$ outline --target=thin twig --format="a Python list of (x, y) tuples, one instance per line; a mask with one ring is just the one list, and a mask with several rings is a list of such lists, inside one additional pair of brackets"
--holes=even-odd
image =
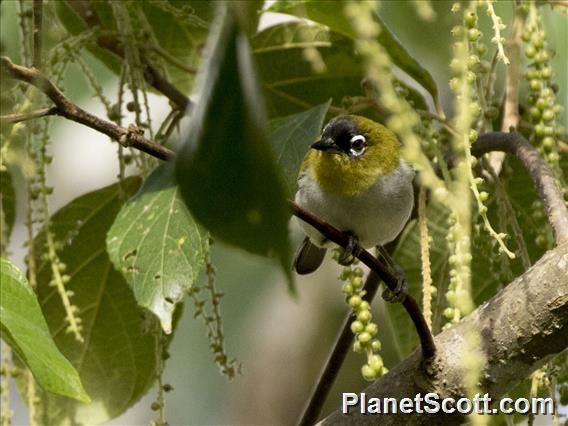
[(47, 116), (58, 115), (58, 108), (55, 106), (51, 106), (53, 107), (45, 108), (27, 113), (17, 113), (4, 115), (0, 116), (0, 121), (10, 123), (16, 123)]
[(173, 158), (174, 152), (144, 137), (135, 130), (123, 128), (89, 113), (77, 106), (71, 101), (49, 80), (37, 69), (20, 66), (15, 64), (7, 57), (0, 57), (0, 58), (0, 64), (3, 71), (13, 78), (25, 82), (34, 86), (40, 90), (51, 99), (57, 108), (57, 114), (96, 130), (110, 137), (125, 147), (132, 147), (149, 154), (159, 159), (166, 160)]
[(40, 69), (42, 68), (42, 39), (43, 17), (43, 0), (34, 0), (33, 5), (33, 61), (32, 63), (35, 68)]

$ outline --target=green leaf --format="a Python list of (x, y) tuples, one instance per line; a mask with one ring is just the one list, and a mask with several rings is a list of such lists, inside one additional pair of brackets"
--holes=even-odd
[[(332, 30), (352, 39), (356, 39), (357, 35), (353, 29), (350, 20), (344, 15), (343, 4), (336, 1), (277, 1), (268, 9), (275, 12), (284, 13), (307, 18), (313, 21), (327, 26)], [(436, 83), (431, 74), (408, 52), (395, 35), (382, 20), (378, 14), (374, 12), (373, 17), (382, 29), (377, 40), (386, 50), (394, 63), (425, 88), (432, 96), (435, 103), (439, 103)]]
[(172, 165), (164, 164), (154, 171), (147, 179), (138, 194), (125, 205), (118, 215), (107, 236), (107, 247), (110, 258), (116, 269), (120, 271), (134, 292), (138, 304), (150, 310), (158, 316), (165, 332), (170, 333), (172, 329), (172, 314), (177, 303), (182, 301), (187, 291), (191, 288), (204, 264), (209, 245), (207, 233), (197, 225), (181, 199), (178, 189), (175, 185)]
[[(127, 8), (135, 31), (142, 29), (150, 31), (142, 43), (140, 33), (134, 33), (134, 38), (141, 43), (137, 46), (141, 54), (154, 63), (159, 63), (167, 78), (174, 86), (183, 91), (189, 90), (193, 82), (195, 73), (189, 73), (162, 57), (151, 46), (154, 41), (163, 51), (187, 68), (196, 68), (201, 60), (200, 48), (207, 37), (209, 24), (214, 17), (214, 6), (210, 2), (179, 0), (167, 0), (155, 2), (144, 1), (125, 3), (120, 6)], [(87, 2), (57, 1), (55, 5), (58, 18), (65, 29), (72, 35), (82, 35), (96, 27), (103, 43), (109, 45), (115, 45), (122, 49), (120, 40), (123, 34), (119, 34), (117, 28), (124, 30), (124, 24), (117, 23), (109, 2), (93, 1)], [(91, 43), (86, 46), (92, 54), (116, 74), (120, 74), (121, 59), (109, 50)], [(76, 10), (86, 6), (89, 10), (87, 23), (77, 14)], [(137, 19), (142, 19), (143, 25)]]
[(0, 218), (1, 233), (0, 238), (8, 240), (11, 234), (15, 222), (16, 210), (16, 197), (11, 175), (8, 169), (0, 172), (1, 191), (0, 192)]
[(214, 237), (256, 254), (277, 256), (286, 272), (290, 277), (290, 251), (287, 222), (289, 217), (283, 180), (279, 174), (270, 145), (264, 111), (251, 60), (250, 51), (246, 37), (238, 28), (231, 14), (227, 13), (210, 60), (203, 73), (206, 77), (196, 109), (191, 118), (184, 142), (176, 158), (176, 175), (183, 199), (196, 219), (206, 227)]
[[(344, 97), (363, 95), (360, 83), (364, 76), (361, 59), (354, 51), (352, 41), (343, 36), (318, 25), (310, 25), (300, 22), (291, 22), (270, 27), (256, 35), (252, 40), (253, 51), (267, 105), (269, 116), (274, 117), (297, 113), (324, 103), (331, 98), (334, 106), (341, 107)], [(309, 61), (305, 59), (304, 52), (306, 48), (316, 49), (325, 65), (324, 72), (316, 72)]]
[(301, 163), (311, 143), (315, 142), (321, 131), (325, 117), (331, 103), (331, 99), (329, 101), (303, 112), (280, 118), (277, 118), (270, 121), (271, 136), (270, 137), (278, 163), (284, 175), (288, 191), (288, 196), (292, 197), (295, 192), (297, 182), (297, 177)]
[(83, 388), (79, 375), (73, 366), (60, 352), (52, 338), (36, 297), (26, 278), (17, 267), (8, 260), (1, 258), (0, 282), (0, 328), (2, 339), (6, 341), (31, 371), (38, 384), (46, 391), (69, 397), (85, 402), (89, 402), (89, 397)]
[[(69, 280), (65, 288), (73, 293), (70, 299), (72, 304), (77, 307), (77, 315), (81, 318), (84, 343), (77, 342), (72, 334), (66, 333), (67, 324), (61, 300), (56, 289), (49, 285), (52, 279), (51, 266), (38, 256), (38, 286), (39, 300), (50, 330), (59, 348), (79, 372), (82, 382), (92, 400), (91, 404), (81, 404), (68, 399), (42, 394), (42, 402), (45, 406), (43, 424), (81, 423), (90, 424), (102, 423), (122, 414), (148, 391), (156, 377), (157, 323), (152, 315), (145, 315), (143, 310), (138, 306), (131, 290), (119, 272), (115, 271), (106, 251), (105, 237), (123, 203), (123, 199), (135, 193), (140, 184), (139, 178), (128, 178), (122, 185), (114, 184), (76, 198), (51, 217), (55, 240), (63, 246), (58, 252), (61, 261), (65, 263)], [(36, 247), (44, 247), (46, 233), (42, 232), (36, 239)]]
[[(334, 107), (344, 109), (345, 105), (351, 105), (364, 95), (360, 85), (365, 76), (365, 72), (361, 58), (356, 52), (352, 40), (319, 25), (311, 25), (300, 22), (291, 22), (270, 27), (255, 36), (252, 41), (254, 56), (270, 116), (276, 117), (300, 112), (325, 102), (331, 98)], [(407, 98), (417, 108), (427, 109), (427, 105), (422, 95), (402, 82), (396, 82), (408, 92)], [(316, 50), (326, 68), (317, 72), (304, 55), (307, 48)], [(385, 117), (379, 117), (374, 109), (366, 102), (365, 110), (358, 106), (358, 114), (368, 115), (375, 120), (382, 121)]]

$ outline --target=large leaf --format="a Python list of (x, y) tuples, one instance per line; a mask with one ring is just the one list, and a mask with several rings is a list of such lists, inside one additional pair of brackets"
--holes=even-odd
[(208, 248), (208, 234), (196, 224), (183, 203), (173, 178), (173, 168), (168, 163), (157, 168), (147, 179), (138, 194), (123, 207), (107, 235), (107, 247), (110, 258), (114, 265), (123, 275), (134, 292), (138, 304), (149, 309), (157, 315), (165, 332), (170, 334), (172, 327), (172, 315), (175, 305), (182, 300), (197, 278), (203, 265)]
[[(300, 112), (325, 102), (331, 98), (334, 107), (343, 109), (345, 99), (348, 105), (355, 99), (364, 95), (361, 85), (365, 72), (361, 58), (355, 50), (353, 41), (344, 35), (330, 31), (327, 27), (299, 22), (288, 22), (268, 28), (255, 36), (252, 41), (255, 61), (258, 66), (260, 78), (270, 116), (280, 116)], [(417, 108), (427, 109), (427, 105), (422, 95), (418, 91), (397, 80), (399, 85), (404, 87), (408, 93), (407, 99)], [(317, 71), (305, 57), (306, 49), (315, 49), (326, 68)], [(378, 116), (373, 108), (367, 103), (364, 108), (358, 107), (358, 114), (368, 115), (376, 120), (382, 121), (384, 117)]]
[(303, 112), (280, 118), (277, 118), (270, 121), (271, 136), (270, 138), (277, 158), (277, 162), (280, 166), (283, 172), (288, 189), (288, 193), (290, 197), (294, 194), (296, 187), (296, 180), (301, 163), (311, 143), (315, 142), (321, 131), (325, 117), (330, 106), (331, 100)]
[[(354, 51), (352, 41), (339, 34), (331, 32), (324, 27), (297, 22), (290, 22), (271, 27), (256, 35), (252, 40), (254, 56), (270, 116), (281, 116), (299, 112), (323, 103), (331, 98), (334, 106), (341, 107), (343, 98), (347, 96), (362, 96), (361, 81), (364, 76), (361, 59)], [(316, 48), (325, 66), (324, 72), (316, 72), (310, 62), (305, 59), (304, 52), (307, 48)]]
[(8, 260), (1, 258), (0, 283), (0, 330), (2, 339), (10, 345), (14, 351), (31, 371), (38, 384), (46, 391), (73, 398), (85, 402), (89, 402), (89, 398), (82, 385), (78, 373), (68, 360), (62, 355), (52, 338), (36, 297), (26, 278), (17, 267)]
[[(65, 289), (72, 291), (71, 303), (77, 307), (77, 315), (81, 318), (84, 343), (77, 342), (73, 335), (65, 332), (67, 325), (61, 300), (55, 288), (49, 285), (52, 278), (51, 267), (47, 262), (38, 257), (38, 286), (39, 300), (51, 332), (58, 346), (79, 372), (82, 382), (93, 402), (89, 405), (46, 394), (42, 395), (42, 401), (45, 405), (43, 424), (81, 423), (95, 424), (104, 422), (121, 414), (145, 394), (155, 379), (156, 339), (157, 322), (152, 315), (146, 315), (138, 305), (129, 287), (119, 272), (115, 271), (106, 251), (105, 236), (123, 203), (123, 197), (128, 197), (138, 189), (140, 182), (138, 178), (128, 178), (122, 186), (115, 184), (84, 195), (72, 201), (52, 216), (52, 226), (56, 241), (64, 244), (58, 254), (66, 266), (65, 273), (70, 277)], [(45, 236), (43, 232), (36, 238), (36, 247), (43, 247)]]
[[(352, 39), (358, 37), (349, 20), (344, 13), (344, 5), (337, 1), (277, 1), (268, 9), (275, 12), (286, 13), (306, 18), (327, 26), (332, 30)], [(374, 12), (373, 17), (382, 29), (377, 40), (386, 50), (394, 63), (424, 87), (432, 96), (435, 102), (438, 103), (438, 93), (436, 83), (432, 76), (406, 49), (382, 20), (378, 14)]]
[(0, 196), (0, 225), (2, 228), (0, 232), (0, 238), (9, 238), (15, 222), (16, 204), (16, 197), (11, 175), (8, 170), (0, 171), (0, 189), (1, 187)]
[[(123, 3), (120, 7), (125, 7), (136, 28), (136, 16), (145, 21), (145, 28), (151, 31), (150, 40), (154, 40), (170, 56), (187, 68), (196, 68), (200, 60), (200, 49), (208, 34), (208, 27), (214, 15), (214, 5), (208, 2), (180, 0), (160, 0), (155, 2), (147, 1)], [(84, 34), (96, 27), (105, 45), (121, 46), (121, 36), (117, 31), (116, 19), (109, 2), (95, 1), (76, 2), (67, 0), (55, 2), (57, 16), (67, 31), (74, 35)], [(172, 62), (162, 59), (163, 68), (169, 81), (180, 90), (189, 90), (193, 81), (194, 74), (181, 69)], [(108, 49), (99, 47), (93, 43), (88, 45), (88, 50), (111, 70), (118, 74), (120, 73), (120, 59)], [(135, 36), (135, 40), (141, 43), (137, 46), (143, 56), (155, 60), (160, 58), (153, 49), (148, 49), (150, 44), (142, 41)]]
[(227, 13), (213, 53), (204, 71), (206, 77), (200, 98), (185, 134), (185, 141), (176, 158), (176, 174), (183, 198), (195, 218), (209, 230), (214, 237), (257, 254), (263, 255), (276, 254), (289, 275), (288, 212), (283, 181), (278, 172), (270, 145), (264, 111), (251, 60), (250, 51), (246, 37), (239, 29), (231, 14)]

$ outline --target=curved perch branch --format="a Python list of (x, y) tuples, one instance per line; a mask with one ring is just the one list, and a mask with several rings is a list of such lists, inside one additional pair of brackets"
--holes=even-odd
[(478, 157), (492, 151), (502, 151), (513, 155), (519, 159), (532, 179), (536, 190), (545, 207), (549, 222), (554, 232), (556, 245), (559, 245), (568, 240), (568, 211), (563, 199), (563, 195), (554, 178), (551, 171), (537, 151), (521, 134), (514, 132), (509, 133), (497, 132), (489, 132), (480, 135), (471, 148), (472, 154)]

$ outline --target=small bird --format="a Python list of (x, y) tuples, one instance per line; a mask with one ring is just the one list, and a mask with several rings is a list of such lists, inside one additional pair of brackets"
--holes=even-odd
[[(415, 173), (412, 167), (401, 158), (401, 145), (394, 133), (382, 125), (364, 117), (355, 115), (344, 115), (333, 118), (323, 129), (321, 138), (312, 144), (303, 161), (298, 178), (298, 188), (294, 201), (301, 207), (340, 230), (349, 233), (352, 237), (349, 246), (340, 256), (339, 263), (348, 264), (352, 259), (352, 249), (357, 243), (366, 248), (383, 245), (393, 240), (400, 233), (410, 216), (414, 200), (412, 183)], [(300, 221), (301, 226), (307, 235), (297, 252), (294, 261), (294, 268), (298, 274), (308, 274), (316, 270), (322, 263), (326, 250), (331, 245), (321, 234), (309, 225)]]

